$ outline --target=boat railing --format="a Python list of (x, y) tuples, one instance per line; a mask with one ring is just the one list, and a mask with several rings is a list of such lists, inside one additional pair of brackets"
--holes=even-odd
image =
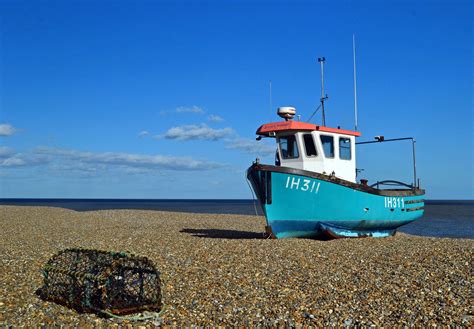
[(375, 188), (380, 189), (380, 186), (401, 186), (405, 187), (409, 189), (413, 189), (417, 188), (412, 184), (409, 184), (398, 181), (392, 180), (386, 180), (382, 181), (379, 181), (369, 186)]
[[(375, 136), (375, 141), (369, 141), (357, 142), (356, 145), (370, 144), (386, 142), (390, 142), (401, 141), (410, 140), (412, 144), (412, 150), (413, 172), (413, 181), (412, 185), (407, 185), (407, 184), (395, 181), (383, 181), (386, 182), (391, 182), (400, 183), (400, 185), (409, 187), (411, 189), (419, 188), (419, 179), (417, 179), (416, 167), (416, 163), (415, 148), (416, 140), (412, 137), (397, 138), (387, 139), (386, 140), (384, 136)], [(377, 183), (373, 185), (381, 184), (382, 183)]]

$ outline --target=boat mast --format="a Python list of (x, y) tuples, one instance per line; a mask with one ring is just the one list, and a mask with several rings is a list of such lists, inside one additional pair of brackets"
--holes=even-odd
[(356, 57), (355, 38), (355, 34), (353, 34), (353, 64), (354, 84), (354, 106), (355, 126), (355, 131), (357, 131), (358, 127), (358, 121), (357, 102), (357, 89), (356, 70)]
[(321, 68), (321, 98), (320, 98), (322, 113), (322, 125), (325, 126), (326, 124), (325, 116), (325, 112), (324, 101), (328, 98), (326, 94), (325, 96), (324, 89), (324, 67), (325, 57), (318, 58)]

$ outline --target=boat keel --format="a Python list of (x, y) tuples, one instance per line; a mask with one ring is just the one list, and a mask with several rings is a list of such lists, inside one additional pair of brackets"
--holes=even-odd
[(321, 231), (329, 237), (338, 239), (339, 238), (352, 238), (371, 237), (375, 237), (379, 238), (393, 236), (397, 229), (381, 230), (360, 230), (348, 229), (340, 228), (336, 226), (324, 223), (320, 223)]

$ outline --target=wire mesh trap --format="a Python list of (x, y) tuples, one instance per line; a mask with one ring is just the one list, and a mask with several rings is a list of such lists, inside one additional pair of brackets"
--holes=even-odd
[(121, 252), (111, 252), (87, 249), (66, 249), (53, 256), (43, 268), (44, 284), (36, 293), (44, 300), (51, 301), (72, 308), (80, 312), (90, 312), (105, 315), (122, 315), (147, 311), (159, 311), (162, 307), (160, 281), (159, 273), (148, 258), (131, 255)]

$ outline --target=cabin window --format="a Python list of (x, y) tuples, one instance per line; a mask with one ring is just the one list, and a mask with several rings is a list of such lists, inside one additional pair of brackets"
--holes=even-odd
[(304, 134), (303, 136), (305, 148), (306, 156), (310, 157), (317, 156), (317, 153), (314, 141), (312, 134)]
[(280, 147), (282, 158), (285, 159), (298, 158), (299, 154), (296, 140), (295, 135), (289, 135), (291, 136), (287, 136), (281, 137), (279, 139)]
[(322, 145), (324, 153), (324, 155), (328, 158), (334, 158), (334, 140), (333, 136), (323, 135), (321, 135), (320, 138)]
[(351, 140), (348, 138), (341, 138), (343, 137), (339, 138), (339, 155), (340, 159), (347, 160), (351, 160)]

